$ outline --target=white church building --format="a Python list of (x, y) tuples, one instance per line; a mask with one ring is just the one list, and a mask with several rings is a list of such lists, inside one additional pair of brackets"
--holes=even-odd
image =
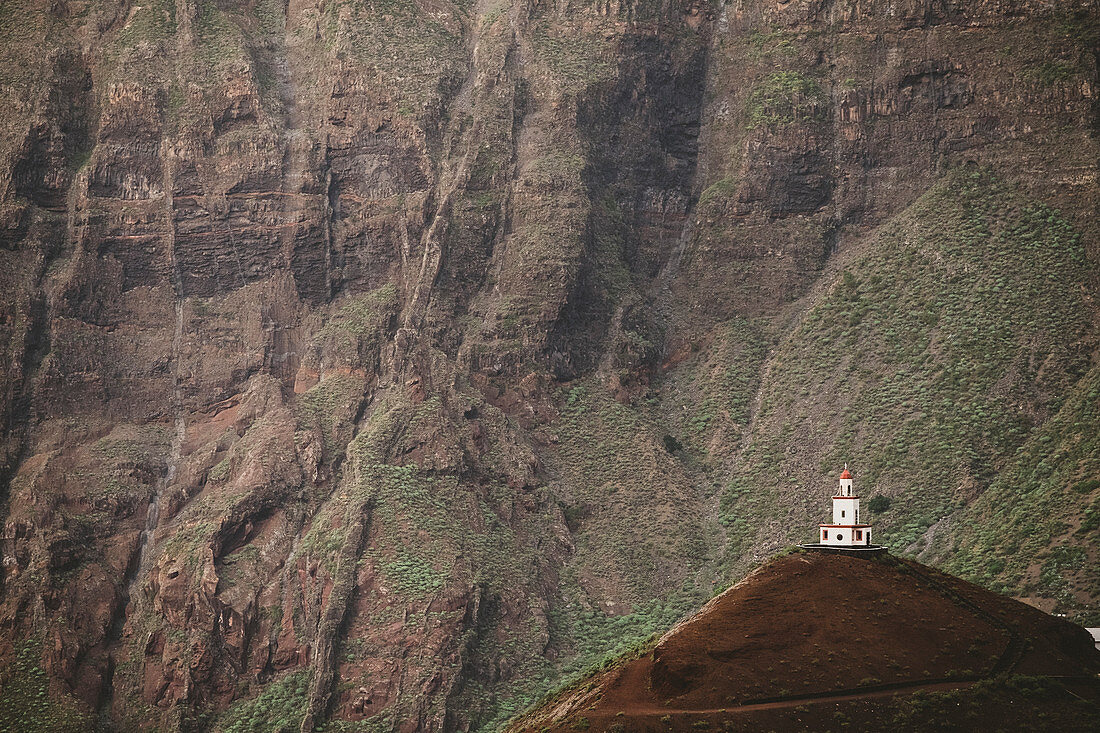
[(836, 495), (832, 497), (832, 524), (820, 524), (820, 545), (847, 547), (871, 545), (871, 525), (860, 522), (860, 497), (853, 492), (853, 479), (846, 466), (839, 479), (839, 488)]

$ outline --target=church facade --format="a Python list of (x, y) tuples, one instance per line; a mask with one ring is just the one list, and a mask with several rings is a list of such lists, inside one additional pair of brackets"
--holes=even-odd
[(840, 477), (837, 494), (832, 497), (832, 523), (819, 525), (820, 544), (831, 546), (871, 546), (871, 525), (861, 522), (860, 509), (860, 497), (854, 493), (852, 477), (846, 466)]

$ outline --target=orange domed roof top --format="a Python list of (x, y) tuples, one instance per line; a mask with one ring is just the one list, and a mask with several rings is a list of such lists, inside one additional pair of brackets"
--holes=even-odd
[(847, 468), (846, 467), (840, 476), (840, 479), (851, 479), (852, 477)]

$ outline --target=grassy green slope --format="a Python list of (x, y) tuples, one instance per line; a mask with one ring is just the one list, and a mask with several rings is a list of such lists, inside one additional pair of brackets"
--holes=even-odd
[(662, 443), (662, 431), (657, 427), (652, 406), (643, 401), (633, 405), (620, 403), (596, 380), (583, 380), (565, 394), (562, 416), (557, 428), (558, 447), (545, 457), (560, 482), (563, 514), (571, 531), (575, 549), (562, 571), (559, 585), (561, 598), (551, 617), (551, 643), (566, 660), (561, 669), (562, 678), (569, 678), (666, 628), (709, 596), (707, 563), (714, 530), (707, 518), (706, 499), (693, 483), (692, 475)]
[[(750, 443), (723, 492), (721, 513), (732, 539), (727, 553), (734, 568), (745, 564), (747, 548), (767, 548), (810, 537), (811, 527), (825, 515), (827, 495), (843, 462), (852, 464), (861, 494), (892, 497), (892, 507), (874, 518), (879, 539), (899, 551), (945, 557), (951, 540), (942, 521), (980, 495), (1039, 423), (1060, 408), (1064, 396), (1088, 367), (1091, 337), (1088, 315), (1088, 264), (1080, 235), (1053, 208), (1027, 200), (987, 170), (954, 170), (898, 217), (879, 230), (815, 300), (802, 319), (777, 346), (768, 363)], [(768, 521), (762, 532), (756, 530), (760, 516)]]
[(1094, 368), (1071, 392), (1058, 414), (1042, 425), (978, 499), (966, 507), (956, 522), (958, 541), (955, 553), (946, 561), (947, 570), (992, 588), (1055, 601), (1054, 607), (1093, 627), (1100, 622), (1100, 609), (1093, 600), (1100, 596), (1100, 549), (1096, 540), (1100, 533), (1100, 368)]

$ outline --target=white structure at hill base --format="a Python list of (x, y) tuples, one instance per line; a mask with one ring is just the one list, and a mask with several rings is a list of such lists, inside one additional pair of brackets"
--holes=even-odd
[(820, 524), (820, 543), (824, 545), (846, 547), (871, 545), (871, 525), (860, 522), (859, 496), (853, 493), (853, 481), (846, 465), (840, 477), (838, 493), (832, 498), (833, 506), (832, 524)]

